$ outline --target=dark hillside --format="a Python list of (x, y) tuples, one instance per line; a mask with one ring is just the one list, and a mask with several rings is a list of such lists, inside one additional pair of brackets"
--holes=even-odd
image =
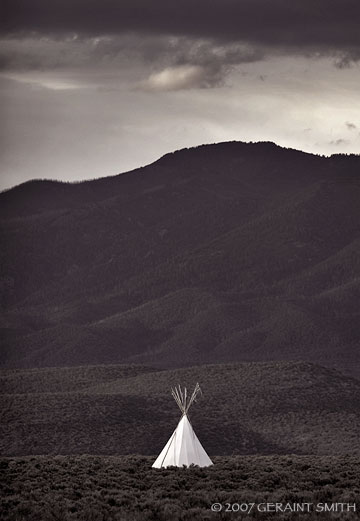
[(4, 342), (0, 361), (7, 367), (65, 366), (84, 364), (136, 363), (177, 367), (196, 364), (238, 361), (285, 360), (306, 360), (332, 366), (359, 376), (360, 315), (359, 308), (360, 245), (360, 156), (319, 157), (265, 143), (249, 144), (233, 142), (204, 146), (169, 154), (149, 166), (122, 175), (74, 184), (35, 180), (0, 194), (2, 294), (3, 318), (1, 324)]
[(56, 454), (157, 454), (165, 444), (179, 420), (179, 410), (170, 394), (170, 387), (179, 384), (192, 388), (198, 380), (204, 393), (190, 411), (191, 420), (198, 435), (210, 455), (251, 454), (360, 454), (360, 383), (336, 371), (304, 363), (251, 363), (241, 364), (199, 366), (186, 369), (159, 371), (133, 366), (104, 366), (19, 370), (4, 370), (1, 374), (1, 410), (1, 453), (5, 455)]

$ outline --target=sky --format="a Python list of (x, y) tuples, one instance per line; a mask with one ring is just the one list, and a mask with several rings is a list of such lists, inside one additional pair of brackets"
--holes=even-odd
[(360, 153), (360, 0), (49, 0), (6, 0), (1, 2), (0, 40), (0, 96), (1, 100), (0, 151), (0, 191), (35, 177), (73, 181), (118, 174), (152, 162), (168, 152), (201, 144), (232, 140), (251, 141), (267, 141), (317, 154)]

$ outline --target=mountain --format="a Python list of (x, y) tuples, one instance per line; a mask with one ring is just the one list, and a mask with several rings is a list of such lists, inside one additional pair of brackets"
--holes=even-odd
[(327, 158), (279, 147), (272, 143), (248, 143), (230, 142), (182, 150), (165, 156), (149, 166), (116, 176), (73, 184), (38, 180), (26, 183), (0, 194), (1, 247), (2, 339), (1, 364), (6, 367), (34, 367), (133, 363), (168, 368), (184, 367), (199, 364), (251, 361), (303, 360), (338, 368), (355, 376), (360, 376), (359, 352), (360, 336), (360, 156), (334, 156)]
[(2, 370), (0, 374), (2, 415), (0, 452), (5, 455), (64, 454), (133, 454), (154, 455), (159, 453), (175, 428), (181, 414), (170, 393), (170, 388), (178, 383), (192, 389), (196, 381), (200, 382), (203, 394), (190, 410), (191, 423), (209, 455), (253, 454), (343, 454), (360, 455), (359, 431), (360, 427), (360, 382), (337, 371), (302, 362), (272, 362), (199, 366), (183, 369), (159, 371), (148, 367), (114, 365), (40, 369)]

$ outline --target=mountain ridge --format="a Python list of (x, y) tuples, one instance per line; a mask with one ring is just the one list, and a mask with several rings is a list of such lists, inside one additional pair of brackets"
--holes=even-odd
[[(333, 156), (327, 158), (282, 148), (270, 143), (251, 144), (232, 142), (186, 149), (165, 155), (150, 165), (125, 174), (71, 185), (60, 182), (61, 194), (43, 192), (34, 184), (30, 196), (24, 196), (24, 185), (0, 195), (1, 219), (3, 312), (2, 329), (6, 344), (0, 360), (4, 366), (24, 367), (130, 362), (156, 364), (158, 355), (165, 367), (224, 361), (302, 359), (339, 368), (354, 375), (360, 375), (358, 349), (360, 342), (358, 301), (360, 272), (359, 235), (360, 156)], [(37, 205), (42, 210), (34, 214)]]
[(96, 178), (77, 181), (63, 181), (58, 179), (42, 178), (35, 178), (5, 189), (0, 192), (0, 198), (4, 199), (9, 195), (15, 192), (22, 191), (27, 189), (38, 188), (45, 185), (49, 188), (60, 188), (69, 192), (73, 188), (82, 187), (86, 184), (99, 186), (104, 182), (118, 181), (120, 176), (136, 175), (154, 166), (165, 166), (174, 160), (184, 156), (184, 154), (191, 154), (196, 153), (198, 156), (203, 153), (207, 154), (210, 150), (221, 149), (222, 154), (228, 153), (231, 148), (237, 148), (243, 152), (246, 146), (247, 152), (252, 152), (253, 147), (262, 148), (261, 152), (267, 154), (281, 150), (293, 154), (298, 154), (299, 158), (304, 156), (322, 159), (327, 159), (330, 163), (336, 161), (341, 161), (345, 158), (348, 160), (355, 160), (360, 157), (360, 154), (333, 154), (328, 156), (307, 152), (300, 149), (296, 149), (282, 146), (270, 141), (251, 142), (233, 141), (222, 142), (205, 144), (192, 147), (186, 147), (181, 149), (166, 153), (157, 159), (147, 165), (138, 167), (131, 170), (107, 176), (101, 176)]

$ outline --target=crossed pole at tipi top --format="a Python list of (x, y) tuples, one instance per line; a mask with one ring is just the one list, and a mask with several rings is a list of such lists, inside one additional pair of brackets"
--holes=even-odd
[(196, 399), (199, 393), (201, 393), (201, 388), (197, 382), (194, 390), (188, 401), (188, 397), (187, 390), (186, 386), (182, 391), (180, 384), (176, 387), (171, 389), (172, 395), (179, 407), (183, 414), (186, 415), (189, 409), (192, 404)]

